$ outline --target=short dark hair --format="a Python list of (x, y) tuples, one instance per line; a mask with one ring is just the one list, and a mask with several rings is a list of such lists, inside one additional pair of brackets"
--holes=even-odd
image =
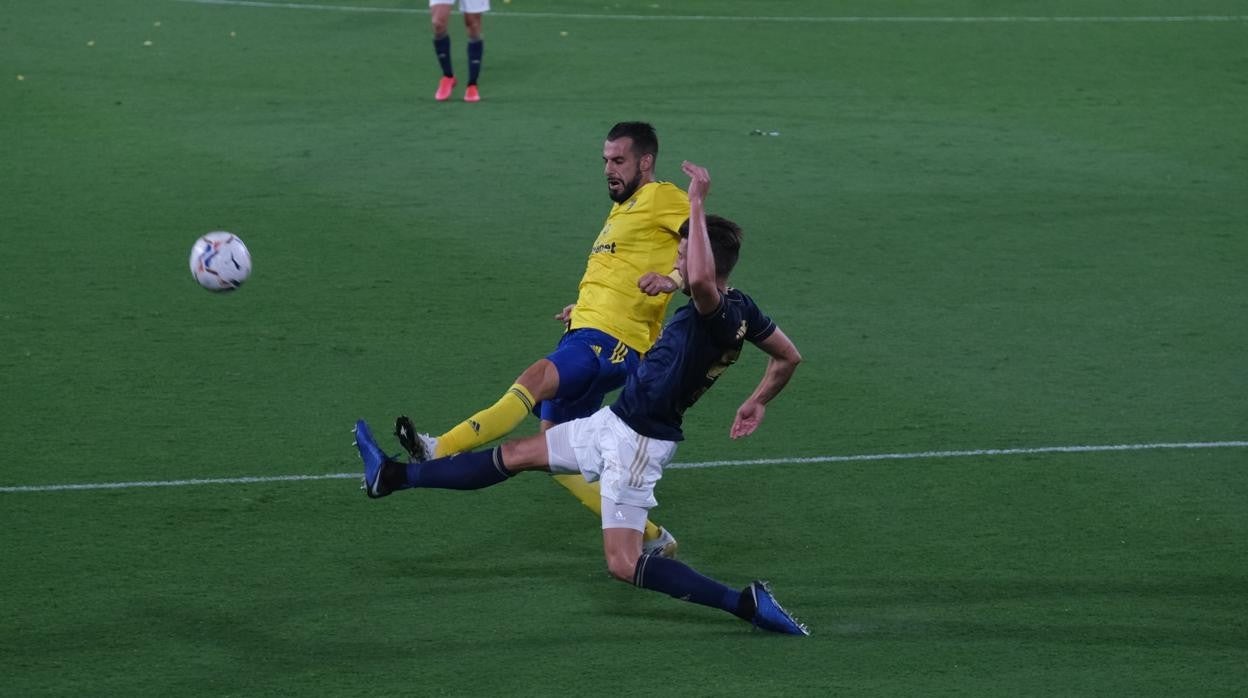
[[(706, 217), (708, 234), (715, 262), (716, 276), (723, 278), (727, 278), (735, 267), (739, 257), (743, 231), (740, 226), (728, 219), (718, 215), (708, 214)], [(689, 222), (687, 218), (678, 230), (682, 238), (687, 238), (689, 234)]]
[(614, 125), (607, 134), (607, 140), (612, 141), (627, 137), (632, 139), (632, 150), (638, 157), (648, 154), (656, 158), (659, 146), (657, 134), (653, 126), (647, 122), (634, 121), (630, 122), (621, 122)]

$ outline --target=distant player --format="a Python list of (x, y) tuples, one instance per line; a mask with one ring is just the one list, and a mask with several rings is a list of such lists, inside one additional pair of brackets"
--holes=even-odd
[[(469, 77), (463, 100), (467, 102), (477, 102), (481, 99), (477, 84), (481, 69), (483, 53), (482, 15), (490, 9), (489, 0), (458, 0), (466, 28)], [(443, 73), (434, 97), (437, 101), (445, 101), (449, 99), (457, 82), (453, 71), (450, 53), (451, 43), (448, 31), (449, 18), (452, 6), (456, 0), (429, 0), (435, 53)]]
[(719, 608), (769, 631), (806, 636), (807, 630), (778, 605), (763, 582), (753, 582), (739, 592), (705, 576), (678, 561), (643, 552), (642, 533), (649, 509), (657, 504), (653, 490), (683, 437), (683, 415), (736, 359), (747, 339), (770, 356), (762, 381), (738, 409), (730, 431), (732, 439), (750, 435), (763, 420), (766, 404), (786, 386), (801, 358), (795, 346), (749, 296), (726, 285), (739, 253), (741, 230), (729, 220), (705, 216), (703, 204), (711, 183), (705, 169), (686, 162), (682, 169), (692, 178), (689, 190), (691, 214), (680, 245), (679, 267), (692, 300), (677, 310), (662, 335), (631, 376), (615, 403), (587, 417), (553, 426), (543, 434), (507, 442), (495, 449), (406, 464), (386, 458), (362, 420), (356, 424), (356, 441), (364, 466), (365, 493), (374, 499), (407, 488), (478, 489), (501, 483), (521, 471), (535, 470), (571, 474), (601, 483), (604, 552), (610, 573), (619, 580), (699, 604)]
[[(437, 438), (417, 433), (406, 416), (396, 420), (396, 435), (414, 459), (445, 456), (480, 447), (513, 431), (531, 411), (539, 414), (542, 429), (595, 413), (602, 405), (606, 394), (619, 388), (658, 337), (671, 294), (681, 287), (673, 272), (680, 237), (679, 228), (689, 215), (688, 196), (677, 185), (654, 180), (659, 141), (652, 125), (641, 122), (619, 122), (606, 136), (602, 154), (609, 197), (615, 202), (589, 252), (586, 270), (580, 282), (577, 301), (555, 316), (568, 326), (555, 350), (526, 369), (495, 404), (480, 411)], [(602, 501), (596, 484), (590, 485), (578, 476), (556, 476), (557, 481), (598, 514)], [(674, 556), (677, 542), (669, 532), (649, 521), (645, 529), (646, 548)]]

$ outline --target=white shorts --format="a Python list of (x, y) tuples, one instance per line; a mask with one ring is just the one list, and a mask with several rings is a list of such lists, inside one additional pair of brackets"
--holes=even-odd
[(603, 516), (604, 528), (619, 527), (634, 528), (631, 524), (608, 510), (610, 504), (649, 509), (657, 505), (654, 495), (654, 486), (662, 476), (663, 468), (674, 458), (677, 442), (649, 438), (637, 434), (607, 406), (588, 417), (553, 426), (545, 432), (550, 470), (554, 474), (581, 474), (587, 482), (599, 481), (604, 505)]
[[(458, 0), (459, 7), (461, 12), (475, 14), (487, 12), (490, 8), (489, 4), (489, 0)], [(430, 7), (437, 5), (451, 5), (455, 4), (457, 0), (429, 0)]]

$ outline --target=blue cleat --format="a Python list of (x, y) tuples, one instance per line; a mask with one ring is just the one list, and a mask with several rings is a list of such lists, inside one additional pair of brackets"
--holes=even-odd
[(750, 584), (749, 589), (753, 596), (755, 604), (755, 612), (752, 621), (754, 626), (768, 631), (794, 635), (809, 636), (809, 631), (806, 625), (798, 621), (782, 607), (771, 594), (769, 586), (766, 582), (755, 581)]
[(392, 490), (383, 485), (382, 471), (388, 460), (389, 460), (374, 440), (365, 421), (358, 420), (354, 429), (355, 439), (355, 444), (364, 463), (363, 489), (369, 498), (379, 498), (390, 494)]

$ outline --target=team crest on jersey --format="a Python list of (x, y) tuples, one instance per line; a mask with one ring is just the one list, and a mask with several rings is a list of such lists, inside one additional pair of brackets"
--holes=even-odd
[(743, 340), (747, 332), (747, 322), (743, 319), (736, 334), (736, 341), (740, 341)]
[(591, 345), (591, 348), (594, 352), (596, 356), (600, 356), (602, 351), (602, 347), (597, 345)]

